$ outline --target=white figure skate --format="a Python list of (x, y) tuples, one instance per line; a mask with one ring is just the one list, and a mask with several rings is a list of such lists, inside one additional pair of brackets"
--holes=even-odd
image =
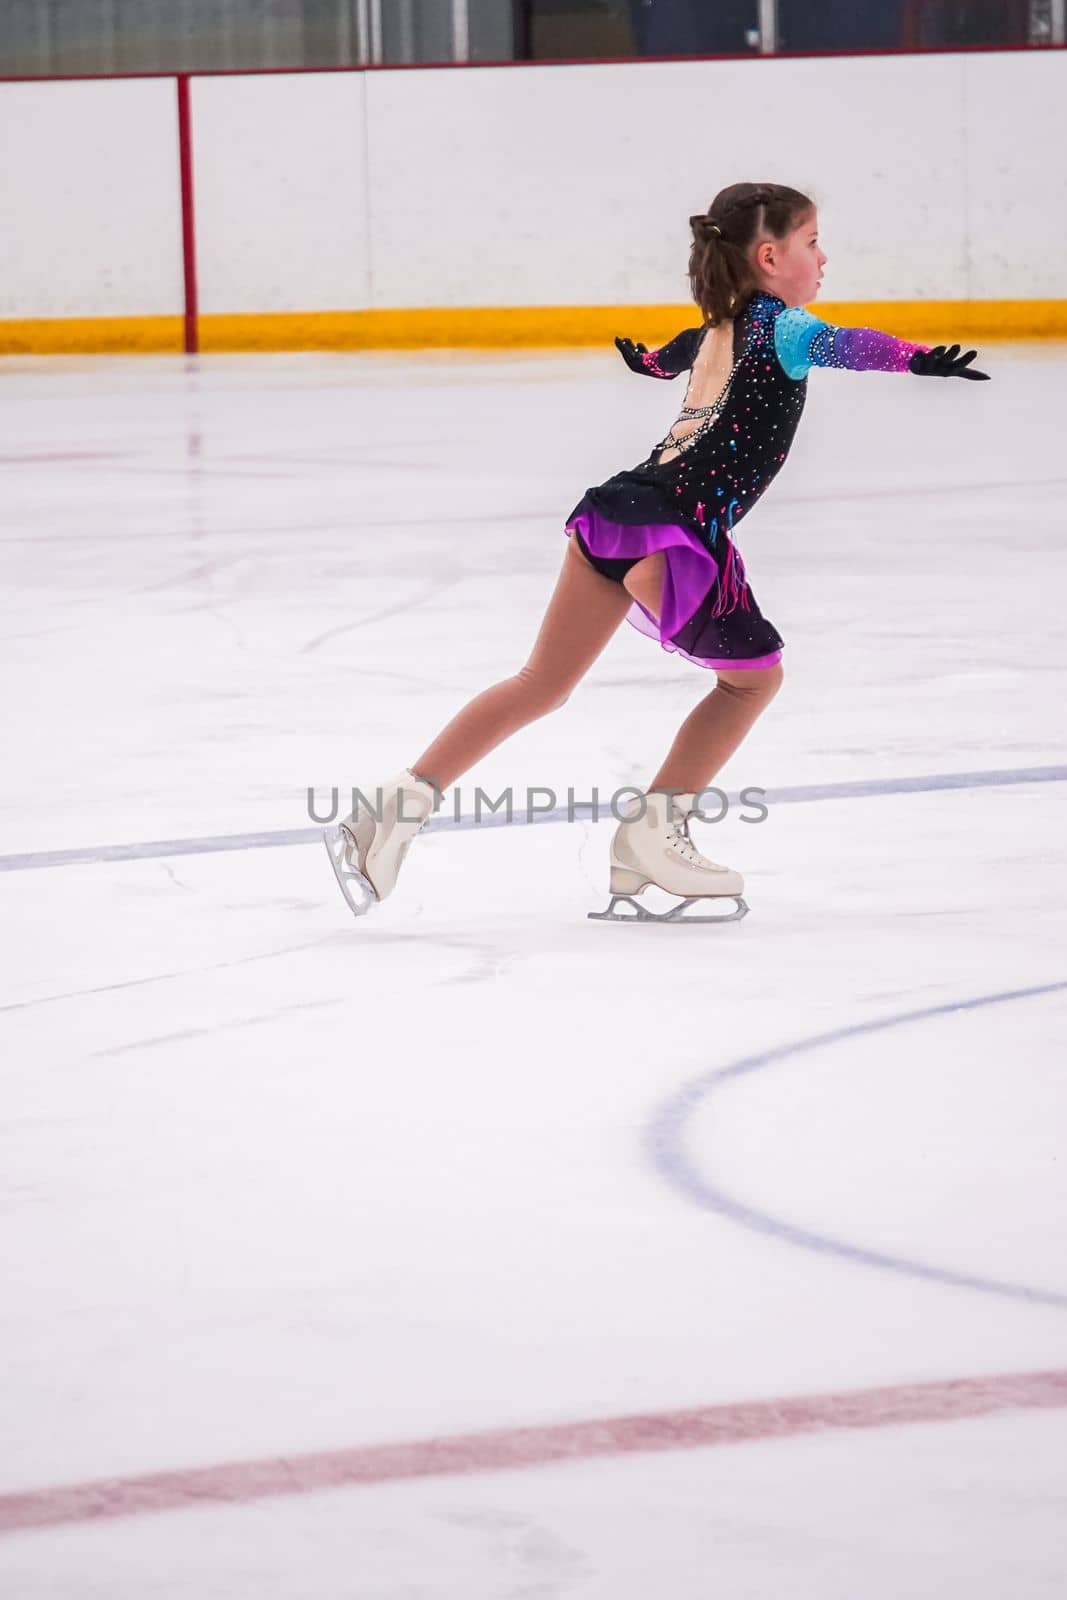
[[(742, 897), (744, 884), (741, 875), (704, 857), (696, 848), (689, 835), (688, 818), (696, 809), (694, 794), (670, 796), (654, 790), (644, 797), (645, 815), (640, 814), (640, 798), (625, 803), (626, 815), (614, 834), (610, 849), (610, 904), (605, 912), (587, 914), (591, 920), (687, 923), (730, 922), (742, 920), (749, 908)], [(635, 899), (650, 883), (682, 899), (680, 903), (661, 913), (652, 912)], [(685, 914), (690, 906), (714, 901), (734, 901), (733, 911)], [(620, 913), (615, 909), (619, 904), (632, 906), (634, 910)]]
[(350, 817), (323, 829), (323, 838), (342, 894), (356, 917), (364, 914), (376, 903), (383, 901), (392, 891), (408, 848), (435, 807), (437, 792), (432, 785), (407, 769), (380, 785), (381, 802), (379, 807), (377, 790), (366, 791), (367, 807), (360, 803)]

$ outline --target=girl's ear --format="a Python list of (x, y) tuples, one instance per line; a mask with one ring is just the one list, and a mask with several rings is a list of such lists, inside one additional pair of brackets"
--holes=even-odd
[(776, 264), (774, 242), (770, 240), (764, 240), (757, 247), (755, 258), (758, 268), (764, 271), (774, 272)]

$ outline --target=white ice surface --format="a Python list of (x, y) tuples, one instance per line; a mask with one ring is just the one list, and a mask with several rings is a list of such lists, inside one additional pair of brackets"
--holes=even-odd
[[(426, 834), (413, 849), (394, 897), (357, 924), (341, 903), (321, 844), (3, 872), (0, 1153), (0, 1493), (183, 1467), (673, 1408), (1067, 1366), (1066, 988), (943, 1013), (789, 1053), (814, 1035), (1067, 981), (1065, 784), (1038, 783), (780, 805), (757, 827), (733, 813), (698, 842), (745, 873), (751, 917), (727, 929), (623, 928), (585, 920), (606, 902), (608, 821)], [(563, 521), (587, 485), (644, 456), (681, 398), (601, 353), (4, 362), (1, 855), (306, 827), (306, 788), (372, 784), (410, 762), (465, 700), (524, 661), (564, 554)], [(1067, 1415), (1055, 1409), (348, 1490), (0, 1536), (0, 1591), (16, 1600), (337, 1597), (757, 1597), (768, 1600), (1063, 1595)], [(818, 372), (790, 463), (739, 536), (759, 602), (786, 638), (786, 686), (721, 778), (725, 789), (1045, 767), (1064, 762), (1067, 353), (1048, 346), (987, 349), (988, 386)], [(460, 781), (463, 794), (546, 784), (561, 798), (647, 781), (682, 718), (714, 680), (624, 626), (564, 709), (514, 737)], [(904, 1263), (892, 1271), (808, 1248), (700, 1205), (650, 1158), (648, 1130), (685, 1084), (771, 1049), (781, 1057), (694, 1100), (683, 1148), (707, 1185), (760, 1216)], [(912, 1276), (907, 1263), (1037, 1291), (1031, 1299)]]

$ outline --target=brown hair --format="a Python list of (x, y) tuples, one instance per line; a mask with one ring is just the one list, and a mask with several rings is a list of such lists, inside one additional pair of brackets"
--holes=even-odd
[(704, 314), (706, 322), (713, 326), (742, 312), (758, 288), (755, 271), (748, 257), (749, 246), (763, 233), (782, 240), (813, 207), (813, 202), (801, 192), (783, 185), (742, 183), (727, 187), (718, 194), (706, 214), (689, 218), (693, 234), (689, 271), (693, 297)]

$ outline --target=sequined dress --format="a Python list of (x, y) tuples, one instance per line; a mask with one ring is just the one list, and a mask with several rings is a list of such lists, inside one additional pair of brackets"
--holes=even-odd
[[(731, 371), (711, 406), (684, 408), (673, 428), (642, 463), (588, 489), (565, 523), (567, 537), (576, 533), (588, 554), (605, 562), (631, 562), (661, 550), (666, 558), (659, 620), (635, 600), (626, 618), (634, 627), (695, 664), (709, 668), (768, 667), (780, 660), (784, 640), (758, 607), (736, 541), (736, 527), (768, 487), (786, 459), (805, 405), (808, 373), (812, 366), (903, 372), (918, 346), (872, 329), (836, 328), (774, 297), (758, 293), (733, 324)], [(642, 369), (651, 377), (669, 379), (693, 369), (710, 328), (706, 325), (685, 329), (662, 348), (641, 355)]]

